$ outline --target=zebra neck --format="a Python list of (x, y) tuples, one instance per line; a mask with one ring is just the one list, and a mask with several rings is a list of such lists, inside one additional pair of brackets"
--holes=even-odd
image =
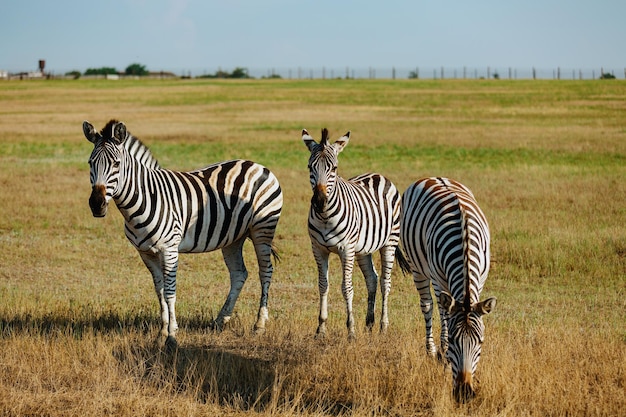
[(151, 206), (157, 195), (158, 173), (164, 170), (151, 168), (141, 163), (130, 155), (126, 160), (127, 165), (123, 172), (120, 173), (120, 178), (117, 189), (118, 191), (113, 197), (115, 203), (127, 222), (132, 223), (133, 219), (140, 217)]
[(328, 195), (326, 203), (323, 212), (318, 212), (313, 210), (317, 217), (326, 221), (334, 217), (341, 212), (344, 205), (344, 202), (339, 191), (340, 184), (340, 178), (338, 178), (335, 187), (333, 187), (333, 191)]

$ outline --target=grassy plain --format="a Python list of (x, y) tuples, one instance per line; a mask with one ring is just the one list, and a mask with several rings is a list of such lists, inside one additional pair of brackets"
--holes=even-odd
[[(285, 415), (290, 416), (521, 415), (620, 415), (626, 407), (626, 82), (618, 81), (393, 80), (82, 81), (0, 82), (0, 415), (122, 415)], [(452, 401), (450, 374), (425, 356), (423, 320), (411, 278), (394, 271), (388, 334), (364, 332), (365, 286), (359, 272), (355, 276), (355, 307), (359, 327), (356, 342), (347, 343), (337, 258), (332, 258), (329, 337), (323, 341), (314, 340), (318, 302), (316, 271), (305, 226), (310, 194), (306, 167), (308, 152), (299, 138), (304, 127), (318, 138), (321, 127), (328, 127), (334, 139), (351, 129), (351, 142), (340, 157), (339, 172), (344, 177), (375, 170), (391, 178), (401, 190), (421, 176), (449, 176), (470, 186), (489, 219), (492, 232), (493, 265), (482, 297), (498, 296), (497, 310), (486, 319), (487, 334), (479, 370), (478, 398), (461, 407)], [(280, 180), (286, 199), (276, 242), (282, 255), (270, 292), (270, 322), (265, 336), (251, 334), (260, 289), (251, 247), (245, 250), (251, 274), (238, 302), (232, 326), (220, 335), (205, 330), (228, 294), (227, 274), (219, 253), (181, 256), (178, 284), (179, 351), (171, 356), (153, 345), (159, 327), (158, 308), (149, 273), (123, 235), (123, 219), (113, 208), (104, 219), (93, 219), (87, 204), (90, 189), (87, 160), (92, 147), (82, 136), (81, 124), (86, 118), (99, 128), (113, 117), (125, 121), (130, 131), (145, 142), (165, 168), (184, 170), (231, 158), (251, 158), (271, 168)]]

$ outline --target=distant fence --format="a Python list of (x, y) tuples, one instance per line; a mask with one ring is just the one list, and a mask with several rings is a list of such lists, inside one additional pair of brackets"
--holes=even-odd
[[(583, 69), (558, 67), (550, 69), (533, 67), (525, 68), (501, 67), (439, 67), (417, 66), (412, 68), (402, 67), (370, 67), (366, 68), (338, 67), (324, 67), (310, 68), (304, 67), (282, 68), (243, 68), (249, 76), (255, 78), (314, 79), (536, 79), (579, 80), (600, 79), (603, 75), (611, 78), (626, 79), (626, 68), (587, 68)], [(194, 69), (153, 71), (150, 75), (141, 78), (174, 78), (178, 77), (193, 78), (211, 75), (218, 73), (230, 73), (237, 68), (216, 67), (203, 69)], [(0, 71), (0, 79), (21, 79), (44, 78), (40, 72), (36, 78), (29, 73), (11, 74), (5, 71)], [(50, 72), (45, 74), (45, 78), (73, 78), (63, 72)], [(79, 78), (105, 78), (105, 76), (87, 76), (83, 75)], [(140, 78), (136, 76), (126, 76), (120, 75), (119, 78)]]
[[(560, 79), (567, 80), (598, 79), (604, 74), (609, 74), (614, 78), (626, 79), (626, 68), (615, 69), (602, 67), (581, 69), (565, 68), (558, 67), (553, 69), (538, 68), (486, 67), (421, 67), (417, 66), (412, 68), (402, 67), (379, 67), (357, 68), (320, 67), (316, 68), (297, 67), (293, 68), (247, 68), (248, 75), (255, 78), (313, 79), (406, 79), (410, 78), (425, 79)], [(183, 71), (181, 75), (191, 77), (214, 74), (219, 71), (229, 72), (234, 69), (221, 67), (213, 69)]]

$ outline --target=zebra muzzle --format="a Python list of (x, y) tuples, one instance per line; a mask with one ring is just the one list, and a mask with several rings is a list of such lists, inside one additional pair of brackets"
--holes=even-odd
[(471, 372), (462, 371), (457, 378), (453, 392), (453, 394), (457, 402), (465, 403), (469, 401), (475, 397), (475, 392), (473, 388)]
[(89, 199), (89, 205), (91, 210), (94, 217), (104, 217), (106, 214), (108, 205), (106, 199), (106, 189), (104, 185), (97, 185), (92, 187), (92, 192)]
[(321, 213), (324, 209), (328, 200), (327, 194), (327, 190), (325, 185), (317, 185), (313, 190), (313, 195), (311, 201), (312, 206), (317, 213)]

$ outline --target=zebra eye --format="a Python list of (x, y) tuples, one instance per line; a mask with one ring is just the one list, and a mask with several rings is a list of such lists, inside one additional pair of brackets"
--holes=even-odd
[(118, 160), (114, 162), (113, 165), (114, 168), (118, 168), (120, 164), (120, 161)]
[(332, 172), (336, 172), (337, 170), (337, 166), (333, 166), (332, 171)]

